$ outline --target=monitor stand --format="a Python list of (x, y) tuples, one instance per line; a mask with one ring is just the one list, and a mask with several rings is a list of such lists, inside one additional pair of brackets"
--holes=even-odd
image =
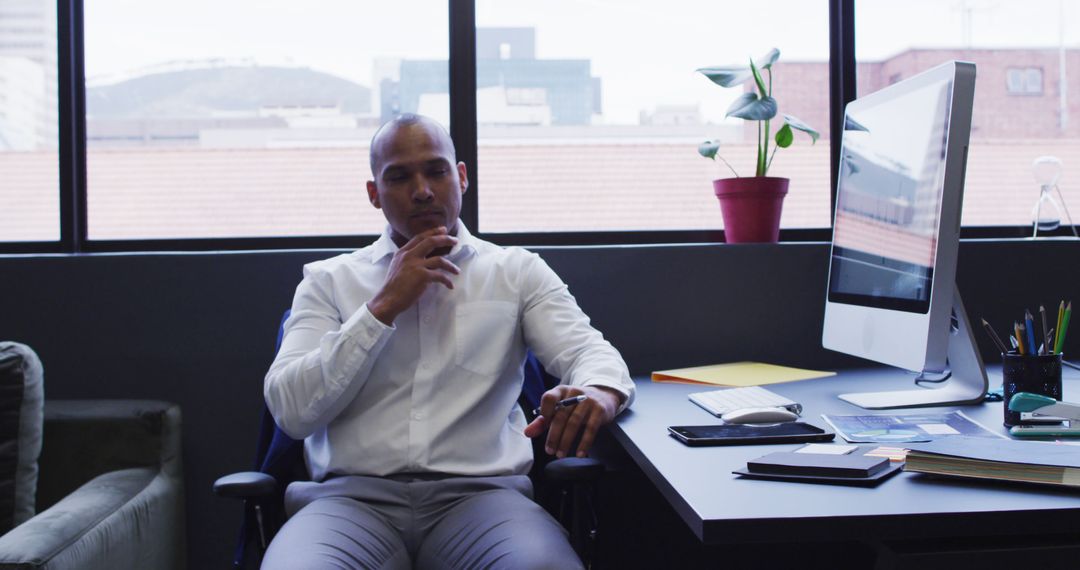
[(973, 336), (971, 327), (958, 290), (954, 285), (953, 304), (953, 315), (956, 319), (957, 326), (955, 331), (950, 324), (949, 344), (947, 354), (951, 375), (942, 388), (932, 389), (921, 388), (895, 391), (841, 394), (838, 398), (867, 409), (883, 409), (978, 404), (984, 399), (988, 386), (986, 371)]

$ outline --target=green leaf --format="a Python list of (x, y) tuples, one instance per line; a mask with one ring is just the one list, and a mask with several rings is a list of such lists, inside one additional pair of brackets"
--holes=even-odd
[(778, 107), (776, 101), (771, 97), (759, 97), (757, 93), (751, 92), (746, 92), (739, 96), (729, 107), (725, 116), (730, 116), (750, 120), (765, 120), (770, 119), (776, 116)]
[(776, 145), (780, 148), (787, 148), (792, 144), (794, 137), (790, 124), (786, 124), (780, 129), (779, 129), (775, 135), (775, 139)]
[(698, 151), (700, 155), (706, 158), (715, 160), (715, 158), (721, 145), (715, 141), (705, 141), (698, 146)]
[(816, 143), (816, 142), (820, 136), (819, 132), (814, 129), (799, 119), (793, 116), (785, 114), (784, 118), (788, 125), (790, 125), (793, 129), (801, 131), (809, 135), (812, 139), (812, 143)]
[(746, 67), (725, 66), (723, 67), (706, 67), (695, 70), (704, 75), (715, 83), (723, 87), (731, 87), (740, 85), (752, 77), (750, 69)]
[(753, 61), (751, 60), (750, 64), (750, 68), (760, 93), (764, 97), (770, 96), (768, 90), (759, 71)]
[(758, 59), (755, 63), (759, 69), (770, 69), (772, 64), (778, 60), (780, 53), (778, 49), (774, 48)]

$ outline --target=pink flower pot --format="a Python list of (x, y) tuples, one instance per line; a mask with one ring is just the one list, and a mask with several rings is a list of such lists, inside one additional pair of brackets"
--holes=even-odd
[(741, 177), (713, 180), (714, 192), (720, 203), (724, 224), (725, 242), (732, 243), (778, 242), (779, 226), (783, 200), (788, 191), (789, 179), (776, 177)]

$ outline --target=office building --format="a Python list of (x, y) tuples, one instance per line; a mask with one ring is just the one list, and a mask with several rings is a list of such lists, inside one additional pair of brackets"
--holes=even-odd
[[(594, 115), (602, 114), (601, 95), (601, 79), (592, 75), (590, 61), (583, 59), (538, 59), (535, 54), (535, 30), (531, 28), (482, 28), (477, 28), (477, 80), (479, 125), (523, 125), (544, 126), (589, 125)], [(380, 102), (381, 116), (384, 121), (397, 114), (425, 112), (445, 121), (441, 97), (449, 92), (446, 61), (401, 60), (398, 81), (388, 80), (380, 83)]]
[(42, 0), (0, 0), (0, 150), (56, 150), (59, 135), (58, 130), (57, 19), (56, 3)]
[[(1080, 137), (1080, 48), (1032, 49), (1028, 48), (996, 49), (909, 49), (880, 61), (857, 63), (857, 93), (870, 93), (945, 61), (953, 59), (977, 62), (977, 81), (972, 133), (973, 140), (990, 140), (1075, 139)], [(827, 88), (828, 62), (795, 62), (780, 60), (774, 73), (774, 91), (780, 95), (783, 106), (779, 112), (794, 115), (812, 125), (828, 125)], [(757, 135), (748, 131), (745, 136)]]
[(46, 119), (42, 95), (46, 87), (46, 73), (44, 68), (39, 64), (26, 58), (6, 56), (0, 56), (0, 150), (30, 151), (44, 148), (47, 140), (44, 123)]

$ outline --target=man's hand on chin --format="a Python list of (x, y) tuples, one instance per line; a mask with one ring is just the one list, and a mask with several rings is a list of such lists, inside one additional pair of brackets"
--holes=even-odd
[(460, 269), (444, 257), (431, 255), (434, 251), (445, 248), (448, 252), (458, 239), (448, 234), (445, 227), (440, 226), (416, 235), (397, 251), (391, 261), (386, 280), (383, 286), (367, 304), (368, 309), (375, 318), (387, 325), (392, 325), (397, 316), (416, 302), (427, 287), (434, 283), (453, 290), (452, 275), (459, 275)]
[[(622, 397), (620, 393), (607, 387), (595, 386), (580, 387), (561, 385), (548, 390), (542, 397), (539, 416), (525, 428), (524, 433), (527, 437), (533, 438), (541, 435), (547, 430), (545, 449), (547, 453), (562, 458), (571, 454), (571, 449), (575, 440), (580, 439), (574, 454), (578, 457), (585, 457), (594, 442), (598, 429), (613, 420), (618, 410)], [(556, 409), (556, 402), (579, 395), (587, 396), (585, 400), (573, 406)]]

